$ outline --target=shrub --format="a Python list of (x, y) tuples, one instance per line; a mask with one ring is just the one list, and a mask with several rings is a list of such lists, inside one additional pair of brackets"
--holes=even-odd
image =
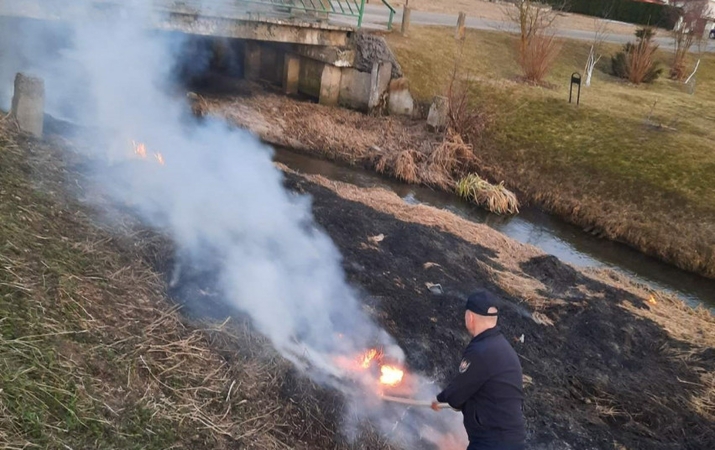
[(631, 42), (624, 45), (623, 50), (612, 57), (612, 71), (615, 76), (626, 79), (635, 84), (650, 83), (654, 81), (661, 75), (663, 70), (655, 60), (655, 54), (659, 46), (653, 42), (654, 32), (652, 28), (647, 27), (638, 29), (635, 34), (637, 39), (635, 43)]

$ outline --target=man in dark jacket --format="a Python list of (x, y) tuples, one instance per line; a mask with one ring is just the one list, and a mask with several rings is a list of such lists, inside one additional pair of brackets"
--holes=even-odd
[(525, 446), (525, 426), (523, 414), (523, 402), (522, 369), (518, 356), (501, 332), (497, 324), (499, 301), (487, 291), (481, 290), (469, 295), (466, 306), (465, 321), (467, 329), (473, 338), (464, 352), (459, 368), (459, 373), (444, 391), (440, 393), (432, 406), (436, 410), (440, 409), (439, 403), (447, 403), (452, 407), (461, 411), (464, 417), (464, 424), (469, 440), (468, 450), (523, 450)]

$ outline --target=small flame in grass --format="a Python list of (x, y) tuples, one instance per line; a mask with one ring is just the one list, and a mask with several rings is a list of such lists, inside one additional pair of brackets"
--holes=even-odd
[(394, 366), (385, 365), (380, 368), (381, 374), (380, 379), (380, 383), (384, 384), (388, 386), (395, 386), (401, 382), (404, 376), (404, 371)]
[[(135, 154), (142, 159), (146, 159), (148, 154), (146, 144), (132, 140), (131, 144)], [(161, 165), (165, 165), (165, 161), (164, 156), (160, 153), (157, 152), (152, 154), (157, 162)]]
[(378, 356), (379, 352), (375, 349), (371, 349), (361, 356), (360, 361), (360, 366), (364, 369), (368, 369), (373, 362)]
[(145, 159), (147, 155), (146, 145), (142, 143), (139, 143), (135, 141), (132, 141), (132, 145), (134, 149), (135, 154), (139, 156), (140, 158)]

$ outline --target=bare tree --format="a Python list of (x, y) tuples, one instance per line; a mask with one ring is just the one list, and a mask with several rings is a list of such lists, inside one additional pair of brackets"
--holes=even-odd
[[(693, 45), (697, 44), (698, 48), (702, 49), (702, 43), (705, 38), (706, 15), (709, 9), (709, 0), (681, 0), (675, 13), (678, 14), (677, 23), (672, 33), (675, 51), (672, 65), (670, 73), (671, 78), (682, 82), (688, 76), (687, 65), (687, 58)], [(696, 65), (699, 66), (699, 59)]]
[(532, 82), (541, 82), (551, 69), (562, 47), (555, 37), (554, 23), (557, 17), (556, 11), (543, 4), (532, 0), (513, 0), (513, 7), (505, 9), (505, 14), (511, 22), (517, 25), (519, 31), (518, 62), (522, 70), (525, 80)]
[(594, 35), (591, 44), (584, 71), (585, 75), (585, 79), (584, 83), (585, 87), (589, 87), (591, 84), (592, 75), (595, 67), (602, 57), (603, 45), (610, 33), (609, 24), (605, 18), (611, 17), (611, 7), (603, 14), (603, 18), (594, 18)]

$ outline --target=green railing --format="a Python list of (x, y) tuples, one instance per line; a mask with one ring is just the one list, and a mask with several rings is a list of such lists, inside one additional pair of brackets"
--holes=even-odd
[[(357, 18), (357, 28), (362, 26), (365, 9), (366, 0), (238, 0), (236, 1), (247, 3), (254, 3), (273, 6), (279, 8), (289, 10), (294, 10), (324, 14), (331, 14)], [(389, 14), (388, 29), (391, 30), (394, 17), (396, 10), (389, 4), (387, 0), (381, 0), (384, 5), (390, 10)]]
[[(382, 2), (389, 10), (390, 11), (388, 25), (388, 30), (392, 31), (392, 26), (394, 17), (396, 10), (389, 4), (387, 0), (382, 0)], [(359, 24), (358, 27), (360, 26)]]

